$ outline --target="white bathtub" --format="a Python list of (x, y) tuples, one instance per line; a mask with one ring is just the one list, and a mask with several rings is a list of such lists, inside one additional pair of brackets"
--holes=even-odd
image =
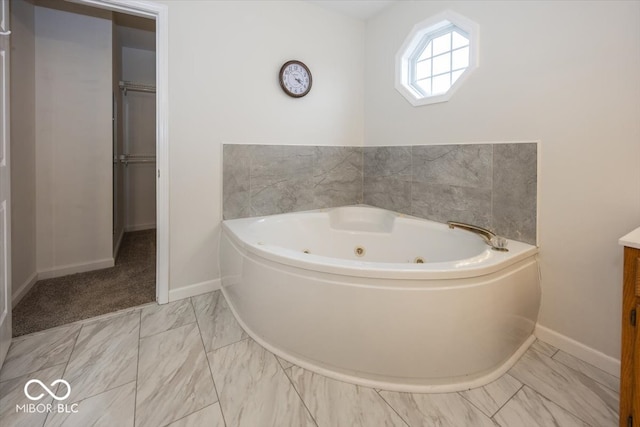
[(541, 301), (535, 246), (509, 240), (509, 252), (492, 251), (477, 234), (458, 229), (450, 230), (447, 225), (405, 216), (375, 208), (356, 206), (317, 211), (224, 221), (220, 245), (223, 293), (237, 319), (252, 338), (274, 353), (302, 367), (339, 380), (390, 390), (413, 392), (440, 392), (464, 390), (489, 383), (507, 371), (534, 340), (532, 335)]

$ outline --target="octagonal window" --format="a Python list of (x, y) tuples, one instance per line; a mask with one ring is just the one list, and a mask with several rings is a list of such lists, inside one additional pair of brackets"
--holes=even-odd
[(396, 58), (396, 88), (410, 102), (415, 106), (447, 101), (462, 82), (477, 66), (477, 25), (471, 21), (452, 12), (448, 11), (417, 24), (405, 41)]

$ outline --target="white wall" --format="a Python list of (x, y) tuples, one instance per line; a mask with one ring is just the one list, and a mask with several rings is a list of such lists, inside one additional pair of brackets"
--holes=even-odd
[(66, 272), (70, 268), (77, 270), (80, 265), (90, 269), (112, 265), (112, 131), (111, 127), (112, 91), (112, 25), (109, 13), (95, 11), (95, 16), (77, 14), (36, 6), (35, 15), (36, 41), (36, 198), (37, 266), (41, 278)]
[[(125, 167), (126, 179), (126, 220), (125, 231), (131, 231), (154, 228), (156, 224), (156, 168), (154, 163), (132, 163)], [(132, 155), (155, 155), (156, 149), (156, 110), (155, 106), (156, 96), (152, 93), (130, 91), (122, 98), (123, 102), (125, 134), (125, 153)], [(156, 59), (155, 51), (126, 47), (122, 47), (122, 80), (149, 85), (155, 85), (156, 79), (155, 63)]]
[(35, 134), (35, 111), (33, 107), (35, 102), (35, 39), (34, 6), (29, 2), (22, 0), (14, 0), (11, 5), (11, 27), (12, 31), (11, 44), (11, 128), (11, 182), (12, 204), (12, 295), (15, 302), (36, 280), (36, 219), (35, 215), (36, 205)]
[[(219, 278), (218, 259), (218, 235), (221, 218), (221, 142), (296, 144), (363, 145), (363, 102), (364, 26), (361, 22), (341, 16), (302, 1), (224, 1), (212, 2), (190, 1), (163, 1), (169, 8), (169, 71), (170, 211), (170, 286), (172, 290), (200, 283), (209, 283)], [(313, 88), (308, 96), (297, 100), (286, 96), (279, 87), (277, 77), (281, 64), (290, 59), (300, 59), (310, 67), (313, 77)]]
[[(368, 22), (366, 30), (365, 145), (421, 144), (485, 141), (541, 141), (539, 204), (539, 236), (543, 299), (539, 320), (541, 325), (614, 358), (620, 358), (620, 331), (622, 250), (616, 239), (640, 224), (640, 33), (640, 2), (595, 2), (488, 2), (482, 1), (434, 2), (399, 2)], [(473, 20), (480, 25), (480, 65), (449, 102), (414, 108), (394, 88), (394, 56), (415, 23), (449, 8)]]

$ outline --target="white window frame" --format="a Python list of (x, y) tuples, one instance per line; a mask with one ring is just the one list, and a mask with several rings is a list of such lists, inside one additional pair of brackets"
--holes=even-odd
[[(448, 101), (455, 92), (478, 66), (479, 28), (478, 24), (463, 16), (448, 10), (431, 17), (415, 25), (396, 55), (395, 62), (395, 88), (414, 106), (426, 105)], [(413, 86), (413, 63), (418, 55), (429, 41), (453, 25), (464, 32), (469, 41), (469, 65), (447, 92), (434, 95), (427, 95)]]

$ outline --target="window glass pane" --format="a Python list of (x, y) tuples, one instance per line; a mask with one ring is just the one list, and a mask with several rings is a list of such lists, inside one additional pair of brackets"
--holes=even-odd
[(429, 58), (432, 56), (432, 47), (433, 45), (431, 41), (430, 41), (425, 48), (419, 57), (418, 60), (421, 60)]
[(464, 72), (466, 70), (460, 70), (452, 73), (451, 78), (451, 85), (453, 85), (457, 80)]
[(451, 50), (451, 33), (448, 33), (434, 39), (433, 42), (433, 55), (437, 55)]
[(430, 60), (426, 60), (418, 62), (416, 66), (416, 79), (423, 79), (431, 76), (431, 60), (429, 59)]
[(452, 69), (462, 69), (468, 67), (469, 63), (469, 46), (461, 49), (457, 50), (452, 53)]
[(427, 78), (429, 79), (420, 80), (416, 82), (416, 85), (424, 91), (427, 96), (431, 95), (432, 91), (431, 86), (431, 80), (433, 79)]
[(450, 67), (450, 63), (451, 53), (447, 53), (433, 58), (433, 75), (444, 73), (451, 71)]
[(452, 48), (455, 49), (465, 46), (469, 45), (469, 40), (465, 37), (457, 32), (454, 31), (452, 34), (453, 41), (452, 44)]
[(447, 74), (439, 76), (433, 78), (433, 85), (432, 94), (438, 94), (445, 93), (450, 87), (450, 74)]

